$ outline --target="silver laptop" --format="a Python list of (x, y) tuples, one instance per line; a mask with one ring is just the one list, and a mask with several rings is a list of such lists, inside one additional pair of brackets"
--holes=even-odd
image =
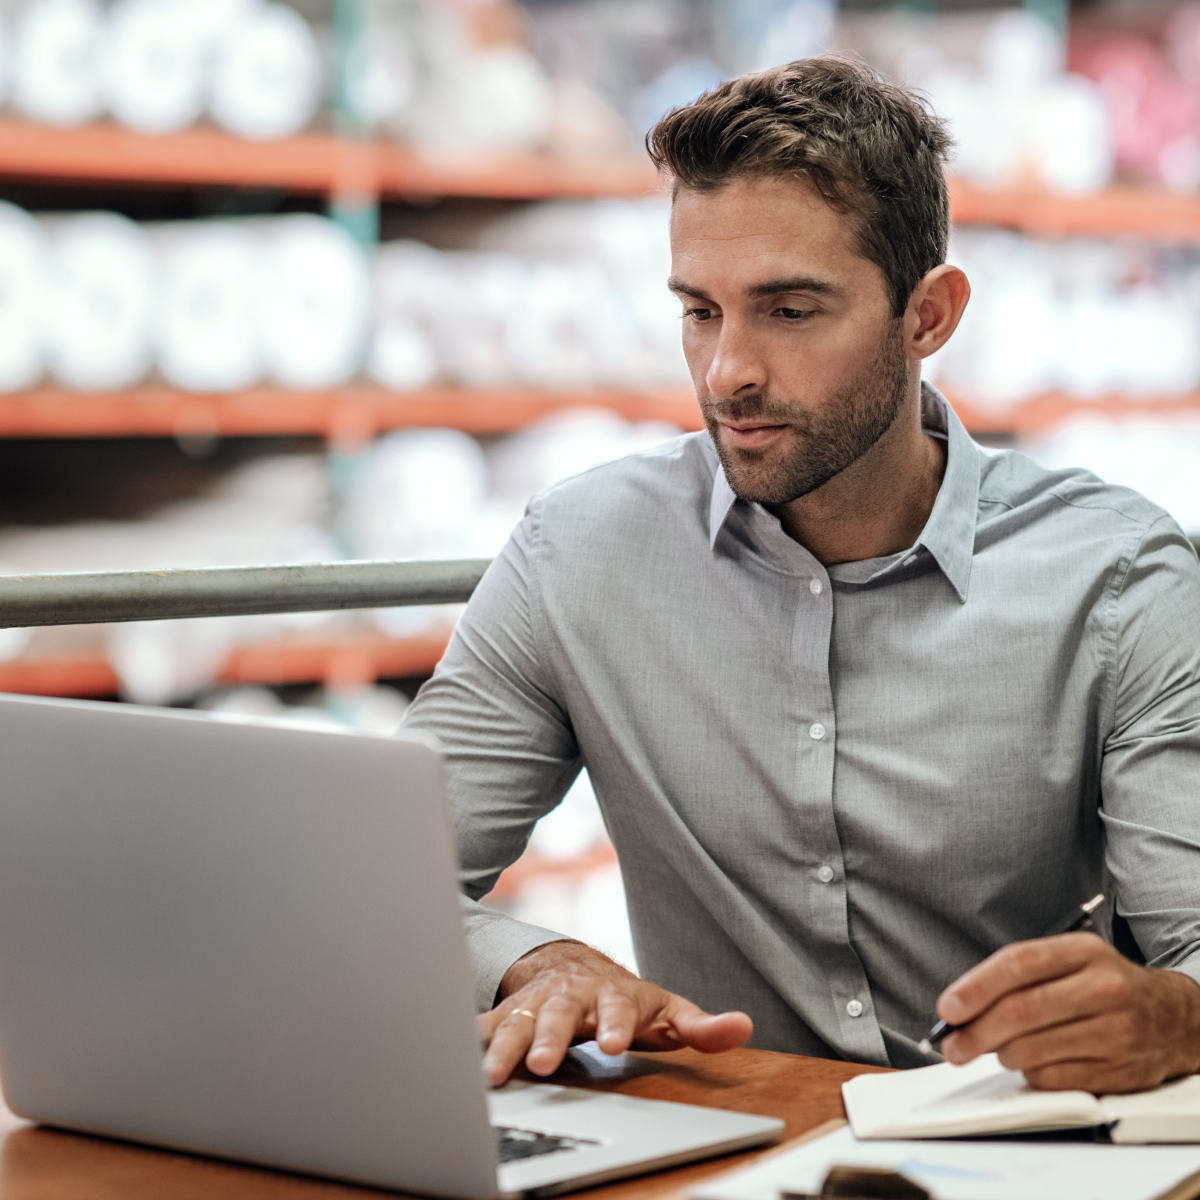
[(533, 1192), (547, 1194), (763, 1142), (780, 1134), (782, 1121), (554, 1086), (512, 1084), (490, 1095), (484, 1086), (455, 881), (455, 863), (440, 758), (422, 739), (283, 728), (255, 720), (109, 704), (0, 696), (0, 1073), (7, 1102), (19, 1115), (51, 1125), (420, 1193), (484, 1200)]

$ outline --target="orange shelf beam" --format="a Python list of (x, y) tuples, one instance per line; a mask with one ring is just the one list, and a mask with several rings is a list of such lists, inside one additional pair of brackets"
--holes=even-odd
[(1003, 411), (989, 411), (971, 403), (969, 399), (955, 395), (948, 396), (961, 420), (971, 432), (1012, 434), (1021, 437), (1032, 437), (1043, 434), (1073, 417), (1094, 416), (1110, 419), (1126, 419), (1139, 416), (1170, 418), (1200, 415), (1200, 392), (1182, 395), (1136, 398), (1120, 395), (1109, 395), (1087, 400), (1057, 392), (1036, 396), (1022, 401)]
[(82, 393), (51, 387), (0, 396), (0, 438), (318, 435), (337, 441), (364, 440), (383, 430), (409, 426), (449, 426), (475, 434), (499, 434), (519, 429), (540, 418), (568, 408), (598, 405), (635, 420), (660, 419), (694, 430), (703, 425), (694, 396), (688, 387), (646, 390), (588, 389), (566, 392), (543, 392), (528, 387), (487, 391), (445, 388), (398, 392), (363, 385), (307, 393), (267, 386), (227, 395), (197, 395), (149, 386), (115, 393)]
[(597, 869), (617, 864), (617, 856), (610, 842), (604, 840), (596, 843), (584, 853), (567, 860), (548, 859), (532, 851), (527, 851), (501, 874), (489, 898), (500, 899), (510, 897), (519, 893), (528, 882), (534, 879), (543, 880), (548, 878), (576, 882)]
[[(632, 155), (574, 161), (539, 153), (432, 156), (392, 143), (355, 143), (321, 131), (269, 142), (250, 142), (206, 126), (160, 136), (140, 134), (107, 121), (68, 130), (8, 117), (0, 121), (0, 176), (11, 179), (166, 186), (233, 186), (278, 188), (302, 193), (329, 194), (342, 187), (397, 198), (453, 195), (521, 199), (649, 195), (659, 189), (656, 173), (644, 157)], [(1137, 236), (1172, 242), (1200, 242), (1200, 198), (1119, 185), (1087, 196), (1059, 196), (1030, 185), (991, 190), (957, 179), (950, 181), (952, 215), (958, 224), (996, 224), (1036, 235)]]
[[(704, 427), (697, 403), (689, 387), (645, 390), (588, 389), (566, 392), (547, 392), (526, 388), (486, 390), (435, 388), (400, 393), (363, 385), (305, 393), (267, 386), (229, 395), (197, 395), (149, 386), (116, 393), (82, 393), (49, 387), (0, 397), (0, 437), (16, 438), (316, 435), (340, 442), (364, 440), (386, 430), (405, 427), (453, 427), (476, 435), (503, 434), (563, 410), (581, 407), (603, 407), (632, 420), (664, 420), (691, 431)], [(1072, 417), (1087, 414), (1116, 418), (1146, 415), (1169, 417), (1200, 414), (1200, 392), (1183, 395), (1139, 398), (1114, 395), (1085, 400), (1057, 392), (1029, 398), (1001, 411), (989, 410), (960, 395), (950, 397), (960, 417), (972, 432), (1036, 436)]]
[(642, 196), (658, 190), (658, 180), (649, 160), (632, 156), (573, 161), (535, 153), (430, 158), (400, 145), (355, 143), (328, 133), (309, 133), (270, 142), (251, 142), (205, 126), (159, 137), (137, 133), (109, 122), (64, 129), (11, 118), (0, 120), (0, 176), (12, 179), (67, 182), (183, 186), (221, 185), (281, 189), (305, 193), (329, 194), (342, 187), (396, 197), (452, 195), (538, 199), (555, 197)]
[[(221, 682), (233, 684), (327, 683), (335, 686), (370, 683), (376, 679), (430, 674), (444, 652), (449, 637), (444, 633), (402, 640), (369, 634), (321, 638), (295, 638), (240, 646), (232, 652), (221, 673)], [(18, 659), (0, 663), (0, 692), (70, 697), (114, 696), (119, 690), (119, 679), (104, 654), (95, 653), (70, 656)]]
[(1200, 243), (1200, 197), (1180, 195), (1149, 189), (1118, 186), (1085, 196), (1060, 196), (1032, 186), (990, 190), (954, 178), (950, 182), (951, 215), (956, 224), (988, 224), (1011, 228), (1033, 236), (1058, 237), (1073, 235), (1110, 236), (1135, 236), (1160, 242), (1177, 243)]

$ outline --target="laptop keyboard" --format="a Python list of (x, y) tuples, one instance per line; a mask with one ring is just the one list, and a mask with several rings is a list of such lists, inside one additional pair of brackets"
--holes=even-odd
[(494, 1130), (497, 1140), (500, 1164), (504, 1164), (564, 1150), (570, 1150), (599, 1143), (585, 1139), (566, 1137), (509, 1127), (495, 1126)]

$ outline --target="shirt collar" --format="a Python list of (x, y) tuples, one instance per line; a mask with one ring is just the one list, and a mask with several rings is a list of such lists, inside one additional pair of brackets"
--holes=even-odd
[[(963, 603), (966, 601), (973, 557), (980, 477), (980, 453), (942, 393), (924, 381), (921, 390), (922, 426), (932, 433), (947, 439), (947, 463), (942, 483), (929, 518), (914, 548), (923, 547), (935, 560)], [(709, 512), (710, 548), (714, 547), (718, 536), (735, 504), (739, 503), (714, 455), (714, 476)], [(892, 569), (909, 555), (905, 551), (872, 577)]]

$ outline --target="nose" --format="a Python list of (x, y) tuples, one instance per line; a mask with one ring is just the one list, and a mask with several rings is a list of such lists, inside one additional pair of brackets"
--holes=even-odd
[(731, 399), (744, 390), (761, 391), (766, 385), (766, 372), (764, 360), (755, 339), (745, 325), (727, 316), (723, 320), (716, 346), (705, 377), (706, 385), (711, 396), (718, 400)]

